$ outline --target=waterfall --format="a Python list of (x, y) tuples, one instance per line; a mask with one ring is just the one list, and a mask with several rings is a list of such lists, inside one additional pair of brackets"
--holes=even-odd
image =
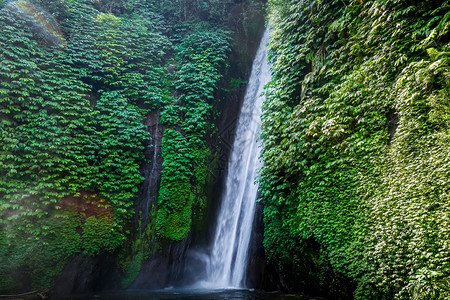
[(270, 70), (267, 60), (267, 46), (269, 34), (267, 29), (264, 34), (255, 58), (238, 122), (235, 138), (228, 166), (228, 174), (226, 180), (226, 185), (218, 218), (216, 231), (208, 268), (206, 281), (210, 287), (218, 288), (227, 287), (241, 288), (245, 286), (245, 277), (248, 255), (248, 247), (252, 230), (258, 186), (255, 182), (257, 171), (261, 165), (259, 160), (260, 152), (260, 146), (258, 141), (261, 122), (261, 111), (264, 98), (262, 94), (264, 85), (270, 80)]

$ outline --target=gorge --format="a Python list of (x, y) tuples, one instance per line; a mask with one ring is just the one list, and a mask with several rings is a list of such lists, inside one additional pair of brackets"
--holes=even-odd
[(31, 300), (47, 295), (54, 299), (97, 297), (108, 299), (122, 297), (172, 299), (183, 288), (187, 299), (279, 299), (309, 295), (335, 299), (446, 299), (450, 297), (450, 155), (450, 1), (379, 0), (0, 0), (0, 295), (25, 294)]

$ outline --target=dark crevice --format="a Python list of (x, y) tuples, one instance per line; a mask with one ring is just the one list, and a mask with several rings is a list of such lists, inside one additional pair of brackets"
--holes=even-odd
[(398, 127), (399, 119), (399, 115), (396, 109), (394, 108), (393, 108), (389, 111), (388, 116), (388, 123), (389, 121), (388, 130), (389, 136), (388, 141), (388, 145), (390, 145), (393, 139), (395, 134)]

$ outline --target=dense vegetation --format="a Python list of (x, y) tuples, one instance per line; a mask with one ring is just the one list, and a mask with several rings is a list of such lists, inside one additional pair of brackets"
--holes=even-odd
[[(0, 173), (0, 292), (51, 287), (53, 277), (60, 272), (69, 258), (76, 254), (95, 255), (109, 253), (118, 254), (126, 277), (123, 283), (128, 285), (139, 270), (144, 254), (139, 252), (139, 244), (145, 243), (145, 248), (157, 248), (159, 244), (183, 239), (191, 229), (192, 218), (201, 218), (206, 205), (205, 192), (207, 165), (211, 153), (207, 140), (214, 130), (212, 125), (213, 107), (220, 80), (226, 69), (231, 42), (227, 26), (234, 1), (74, 0), (32, 0), (28, 1), (0, 1), (0, 132), (1, 136)], [(149, 113), (156, 110), (161, 112), (161, 122), (165, 127), (162, 148), (164, 162), (158, 204), (148, 212), (135, 212), (134, 207), (142, 179), (140, 168), (144, 161), (144, 147), (150, 143), (150, 135), (143, 123)], [(134, 214), (151, 214), (152, 223), (142, 233), (148, 240), (131, 241), (130, 224)]]
[[(247, 78), (233, 78), (237, 63), (229, 67), (231, 47), (243, 49), (243, 34), (234, 33), (232, 7), (246, 2), (259, 7), (263, 1), (221, 0), (47, 0), (0, 1), (0, 292), (10, 292), (48, 288), (69, 259), (78, 254), (89, 256), (111, 254), (117, 258), (124, 287), (129, 285), (138, 273), (143, 260), (162, 245), (183, 240), (207, 210), (207, 174), (214, 166), (210, 143), (218, 98)], [(270, 57), (273, 64), (273, 79), (267, 87), (262, 129), (264, 166), (260, 173), (261, 198), (264, 204), (265, 236), (264, 244), (268, 259), (283, 276), (284, 288), (358, 299), (450, 299), (450, 43), (450, 1), (380, 0), (269, 0), (267, 13), (272, 29)], [(163, 167), (158, 200), (149, 211), (134, 211), (142, 180), (140, 167), (148, 162), (144, 152), (151, 139), (145, 120), (156, 111), (164, 130), (162, 144)], [(132, 220), (148, 213), (150, 222), (132, 232)], [(250, 15), (239, 14), (240, 23)]]
[(374, 1), (308, 0), (269, 0), (269, 17), (273, 32), (271, 43), (271, 58), (274, 70), (273, 79), (268, 87), (263, 116), (264, 166), (261, 171), (260, 182), (266, 229), (264, 243), (269, 260), (278, 265), (291, 289), (328, 292), (333, 297), (355, 297), (359, 299), (450, 299), (450, 177), (450, 64), (450, 1), (378, 0)]
[[(157, 233), (173, 240), (182, 240), (190, 230), (191, 224), (192, 206), (195, 206), (195, 211), (201, 213), (206, 204), (205, 188), (208, 160), (210, 156), (210, 151), (206, 143), (207, 137), (211, 132), (210, 123), (208, 122), (212, 107), (211, 103), (214, 99), (214, 91), (221, 76), (220, 72), (226, 59), (227, 52), (229, 45), (226, 32), (217, 30), (196, 32), (187, 36), (179, 46), (177, 59), (180, 67), (175, 85), (179, 94), (178, 100), (182, 107), (172, 106), (165, 110), (162, 119), (162, 123), (170, 127), (165, 130), (162, 147), (164, 161), (159, 200), (159, 208), (157, 218)], [(184, 110), (181, 132), (172, 127), (179, 126), (180, 120), (176, 117), (181, 114), (177, 110)]]

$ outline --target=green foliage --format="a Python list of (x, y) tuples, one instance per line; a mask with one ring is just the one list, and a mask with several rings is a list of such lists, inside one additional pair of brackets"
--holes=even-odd
[(166, 106), (161, 116), (161, 123), (174, 127), (181, 126), (180, 130), (169, 128), (165, 130), (162, 142), (162, 153), (164, 161), (158, 201), (159, 206), (157, 222), (157, 232), (161, 237), (176, 240), (182, 240), (187, 235), (191, 227), (193, 211), (197, 212), (195, 218), (200, 219), (206, 206), (205, 189), (207, 170), (207, 164), (211, 151), (207, 148), (206, 139), (211, 132), (210, 116), (212, 112), (212, 103), (215, 99), (214, 94), (221, 76), (220, 71), (225, 62), (229, 44), (227, 37), (227, 32), (217, 29), (197, 31), (190, 34), (180, 43), (177, 53), (177, 64), (180, 66), (175, 74), (174, 85), (178, 94), (178, 103)]
[[(368, 183), (368, 187), (376, 191), (369, 207), (370, 214), (363, 242), (371, 245), (365, 251), (365, 256), (372, 259), (367, 260), (368, 274), (372, 275), (364, 284), (361, 289), (365, 288), (367, 284), (373, 284), (380, 287), (389, 286), (391, 292), (398, 298), (422, 299), (427, 298), (449, 298), (449, 265), (447, 261), (450, 249), (444, 241), (449, 240), (448, 217), (450, 210), (448, 206), (448, 173), (450, 162), (448, 157), (449, 133), (448, 118), (449, 80), (445, 73), (450, 66), (447, 52), (440, 56), (430, 55), (429, 59), (413, 62), (404, 68), (393, 87), (393, 96), (396, 100), (395, 105), (400, 114), (398, 126), (395, 136), (381, 163), (379, 187), (375, 187), (373, 182)], [(436, 116), (436, 103), (447, 103)]]
[(143, 118), (142, 112), (136, 107), (127, 103), (126, 99), (121, 97), (120, 93), (114, 91), (102, 93), (102, 97), (97, 103), (96, 107), (98, 112), (96, 115), (97, 130), (99, 134), (97, 143), (101, 146), (98, 151), (99, 165), (98, 169), (102, 193), (109, 198), (114, 205), (116, 215), (119, 219), (131, 217), (132, 213), (131, 208), (133, 204), (133, 199), (138, 190), (138, 186), (143, 179), (139, 173), (140, 162), (142, 161), (143, 143), (148, 137), (148, 133), (144, 130), (144, 126), (141, 122)]
[(192, 176), (192, 165), (191, 161), (192, 157), (186, 138), (179, 132), (173, 129), (166, 129), (162, 141), (162, 154), (164, 159), (160, 192), (159, 190), (158, 212), (156, 224), (156, 228), (157, 232), (160, 236), (170, 238), (174, 240), (180, 240), (184, 238), (190, 230), (191, 218), (191, 208), (193, 199), (193, 195), (191, 191), (190, 177)]
[(115, 241), (116, 239), (110, 237), (110, 234), (113, 229), (113, 224), (112, 219), (108, 216), (104, 216), (99, 215), (93, 216), (87, 218), (85, 222), (82, 226), (83, 233), (82, 237), (82, 241), (84, 246), (84, 253), (89, 255), (93, 255), (98, 254), (101, 249), (114, 249), (118, 246), (114, 245), (110, 245), (111, 241)]
[(159, 11), (176, 27), (183, 27), (187, 25), (194, 25), (201, 21), (206, 21), (210, 24), (219, 25), (223, 26), (230, 17), (229, 10), (234, 1), (230, 0), (211, 0), (207, 1), (203, 0), (150, 0), (149, 2)]
[[(230, 45), (230, 33), (226, 29), (235, 1), (71, 0), (0, 1), (0, 141), (0, 273), (9, 275), (0, 277), (0, 291), (47, 288), (68, 259), (75, 254), (98, 255), (114, 252), (120, 253), (122, 269), (126, 275), (123, 284), (129, 286), (139, 270), (141, 262), (157, 249), (162, 241), (181, 240), (189, 233), (192, 223), (201, 219), (206, 207), (206, 183), (211, 152), (207, 142), (213, 132), (212, 117), (220, 81), (225, 69)], [(151, 111), (161, 111), (161, 122), (165, 127), (163, 146), (164, 165), (158, 203), (152, 210), (152, 219), (144, 232), (139, 232), (135, 240), (130, 240), (130, 224), (134, 215), (134, 204), (142, 178), (140, 168), (144, 161), (145, 145), (149, 144), (150, 137), (143, 124)]]
[[(127, 233), (125, 226), (133, 216), (133, 203), (142, 179), (139, 169), (143, 161), (144, 143), (150, 139), (142, 123), (148, 111), (161, 106), (168, 96), (168, 85), (165, 73), (163, 56), (170, 43), (160, 30), (163, 26), (154, 26), (159, 20), (144, 20), (133, 14), (125, 18), (106, 13), (100, 13), (91, 6), (92, 2), (54, 0), (31, 3), (21, 1), (10, 4), (0, 11), (0, 60), (0, 132), (1, 136), (0, 167), (0, 205), (2, 244), (0, 270), (3, 274), (0, 284), (2, 290), (30, 288), (27, 284), (32, 280), (34, 289), (48, 286), (70, 256), (80, 252), (90, 255), (115, 251), (122, 245)], [(91, 214), (76, 206), (86, 200), (90, 207), (97, 207)], [(52, 14), (60, 19), (60, 27), (52, 23)], [(104, 206), (103, 200), (107, 202), (108, 210), (98, 209)]]
[(124, 12), (131, 7), (127, 0), (92, 0), (92, 1), (95, 6), (95, 8), (102, 12), (119, 14)]
[(309, 256), (296, 255), (295, 250), (312, 238), (319, 244), (321, 263), (307, 267), (320, 273), (332, 268), (329, 290), (335, 290), (347, 277), (358, 285), (354, 295), (358, 298), (383, 299), (398, 298), (413, 299), (448, 298), (448, 279), (450, 270), (447, 260), (449, 252), (447, 226), (450, 211), (447, 206), (449, 158), (448, 119), (448, 3), (401, 1), (306, 1), (269, 1), (269, 14), (272, 26), (271, 57), (274, 67), (273, 81), (268, 86), (263, 116), (264, 166), (261, 171), (260, 185), (262, 198), (265, 204), (265, 244), (267, 256), (296, 279), (298, 288), (308, 288), (300, 282), (308, 275), (299, 273)]

